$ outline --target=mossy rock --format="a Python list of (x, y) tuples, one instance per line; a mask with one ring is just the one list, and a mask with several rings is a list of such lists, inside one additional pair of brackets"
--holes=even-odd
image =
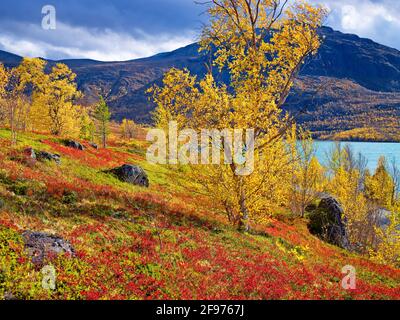
[(345, 222), (343, 220), (344, 212), (339, 202), (332, 197), (328, 196), (321, 200), (317, 208), (309, 213), (309, 219), (308, 228), (310, 232), (327, 242), (344, 248), (348, 248), (348, 240)]

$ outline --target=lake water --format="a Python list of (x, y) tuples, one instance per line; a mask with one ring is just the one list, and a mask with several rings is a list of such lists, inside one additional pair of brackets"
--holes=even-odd
[[(374, 172), (377, 166), (379, 158), (384, 155), (389, 163), (393, 161), (393, 158), (396, 162), (398, 167), (400, 168), (400, 143), (361, 142), (341, 142), (342, 146), (350, 145), (356, 156), (360, 153), (368, 160), (368, 169), (372, 172)], [(326, 163), (327, 156), (326, 155), (334, 146), (335, 142), (329, 141), (314, 141), (316, 149), (316, 155), (319, 160), (322, 164)]]

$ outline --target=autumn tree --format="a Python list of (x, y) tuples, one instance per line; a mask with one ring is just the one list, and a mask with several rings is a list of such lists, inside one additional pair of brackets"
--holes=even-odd
[(30, 108), (28, 117), (29, 121), (27, 125), (28, 129), (36, 131), (48, 132), (51, 125), (49, 114), (48, 96), (45, 94), (48, 90), (48, 75), (45, 74), (46, 61), (38, 58), (24, 58), (18, 68), (21, 76), (21, 81), (28, 90), (30, 95)]
[(51, 72), (48, 76), (46, 85), (44, 92), (48, 108), (48, 112), (51, 122), (50, 132), (55, 135), (60, 135), (69, 127), (74, 126), (74, 121), (79, 117), (74, 108), (73, 101), (81, 95), (77, 89), (77, 85), (75, 81), (76, 75), (64, 64), (59, 63), (54, 66)]
[(374, 174), (366, 179), (365, 184), (366, 194), (369, 199), (375, 202), (379, 205), (383, 207), (387, 207), (391, 205), (394, 198), (395, 187), (395, 183), (389, 172), (387, 168), (387, 163), (385, 158), (381, 157), (378, 162), (377, 168)]
[(22, 129), (24, 129), (24, 126), (28, 112), (29, 104), (27, 97), (24, 93), (24, 90), (26, 86), (25, 82), (21, 78), (21, 71), (19, 67), (14, 68), (7, 70), (1, 64), (0, 69), (0, 104), (3, 111), (3, 116), (8, 123), (11, 133), (11, 144), (15, 145), (17, 141), (17, 132)]
[(395, 157), (394, 159), (392, 159), (390, 167), (390, 175), (393, 181), (392, 200), (392, 205), (398, 204), (396, 203), (399, 202), (400, 184), (400, 170), (397, 165)]
[(131, 139), (134, 138), (136, 130), (136, 125), (133, 120), (125, 119), (123, 119), (121, 124), (121, 128), (122, 136), (127, 139)]
[(390, 264), (400, 268), (400, 202), (398, 201), (399, 179), (399, 172), (395, 161), (393, 160), (390, 168), (385, 158), (381, 157), (378, 162), (378, 165), (374, 175), (367, 176), (365, 183), (365, 193), (369, 200), (375, 204), (375, 209), (372, 213), (376, 224), (377, 221), (387, 220), (384, 225), (375, 225), (375, 240), (369, 249), (369, 254), (372, 259), (379, 263)]
[(325, 170), (318, 161), (315, 154), (315, 147), (312, 139), (309, 133), (304, 132), (300, 132), (299, 140), (293, 152), (294, 159), (292, 169), (293, 170), (292, 177), (292, 183), (290, 195), (290, 202), (293, 213), (296, 213), (302, 217), (304, 217), (307, 206), (317, 199), (320, 193), (324, 191), (325, 183)]
[(344, 146), (340, 143), (336, 143), (327, 155), (327, 169), (329, 173), (329, 181), (327, 185), (327, 189), (328, 193), (335, 197), (341, 205), (344, 212), (343, 221), (345, 221), (350, 244), (357, 244), (357, 250), (361, 251), (365, 253), (374, 236), (374, 228), (372, 224), (368, 223), (368, 214), (370, 209), (368, 205), (367, 200), (363, 192), (363, 188), (360, 184), (364, 168), (358, 165), (351, 148)]
[(93, 116), (97, 123), (97, 133), (101, 140), (103, 148), (106, 148), (107, 144), (107, 139), (109, 132), (109, 124), (111, 116), (108, 105), (102, 96), (100, 96), (99, 101), (95, 108)]
[[(398, 265), (400, 252), (398, 242), (399, 236), (400, 204), (393, 200), (393, 193), (396, 189), (395, 180), (387, 168), (386, 158), (380, 158), (376, 171), (372, 176), (366, 166), (366, 160), (361, 156), (357, 157), (348, 145), (344, 147), (338, 142), (328, 155), (328, 167), (330, 174), (327, 190), (340, 202), (344, 211), (343, 221), (345, 221), (350, 243), (352, 249), (360, 253), (367, 254), (375, 261), (382, 263)], [(382, 225), (382, 220), (389, 220), (388, 225)], [(396, 168), (393, 174), (397, 174)]]
[(392, 265), (398, 268), (400, 267), (400, 213), (399, 215), (400, 210), (399, 206), (391, 206), (390, 210), (394, 210), (390, 214), (388, 218), (389, 220), (389, 224), (383, 228), (378, 226), (376, 229), (378, 240), (376, 247), (370, 248), (369, 252), (371, 259), (379, 263), (388, 264)]
[(31, 102), (36, 81), (32, 81), (36, 76), (38, 70), (42, 71), (45, 63), (38, 59), (34, 59), (24, 58), (20, 65), (17, 67), (6, 70), (2, 65), (0, 68), (1, 85), (0, 94), (0, 102), (2, 106), (3, 116), (8, 122), (11, 132), (11, 140), (12, 144), (16, 144), (17, 135), (17, 131), (22, 130), (26, 130), (30, 122)]
[(81, 93), (77, 90), (77, 85), (75, 81), (76, 75), (64, 64), (59, 63), (52, 67), (50, 73), (45, 73), (46, 61), (36, 58), (25, 58), (18, 68), (20, 74), (21, 84), (28, 88), (31, 98), (31, 103), (29, 117), (31, 130), (48, 131), (55, 135), (67, 134), (70, 135), (76, 135), (78, 131), (80, 111), (75, 104), (75, 100), (80, 97)]
[(325, 157), (327, 161), (327, 168), (330, 172), (330, 174), (334, 174), (341, 168), (345, 167), (349, 168), (350, 164), (349, 158), (349, 154), (348, 149), (346, 150), (341, 142), (336, 141), (332, 147), (326, 152)]
[(91, 115), (93, 112), (93, 108), (91, 107), (85, 107), (87, 108), (80, 106), (82, 107), (79, 107), (80, 112), (79, 125), (79, 138), (93, 142), (94, 142), (95, 138), (96, 130), (96, 126), (94, 120)]
[[(37, 96), (38, 91), (45, 85), (45, 76), (44, 69), (46, 65), (46, 61), (42, 59), (38, 58), (24, 58), (20, 64), (17, 68), (18, 78), (20, 89), (19, 95), (25, 97), (25, 108), (21, 110), (21, 125), (24, 130), (33, 129), (33, 121), (32, 117), (33, 113), (32, 106)], [(47, 113), (45, 108), (41, 108), (39, 117), (40, 121), (44, 121)]]
[[(159, 127), (165, 127), (169, 121), (177, 121), (179, 129), (190, 128), (198, 130), (202, 128), (219, 130), (244, 128), (254, 130), (255, 135), (254, 152), (255, 170), (249, 175), (238, 175), (237, 172), (247, 165), (243, 162), (217, 166), (208, 166), (206, 170), (199, 170), (195, 165), (191, 167), (195, 179), (202, 187), (205, 193), (211, 196), (223, 206), (231, 221), (244, 231), (250, 230), (250, 221), (258, 221), (288, 201), (290, 153), (287, 143), (294, 119), (282, 113), (282, 106), (285, 102), (295, 79), (305, 61), (316, 53), (320, 45), (320, 39), (317, 32), (325, 15), (325, 10), (305, 3), (295, 3), (290, 6), (277, 0), (264, 1), (242, 0), (213, 0), (208, 10), (210, 17), (210, 24), (203, 29), (201, 41), (201, 50), (212, 54), (213, 62), (204, 78), (199, 80), (186, 70), (173, 69), (164, 76), (163, 87), (153, 87), (154, 99), (157, 105), (155, 118)], [(230, 80), (229, 84), (223, 84), (215, 80), (224, 72), (228, 72)], [(223, 155), (232, 152), (221, 145)], [(251, 146), (244, 146), (244, 150), (248, 150)]]
[(6, 92), (6, 86), (8, 82), (8, 78), (9, 76), (7, 71), (3, 64), (0, 63), (0, 123), (4, 122), (6, 118), (6, 112), (4, 103)]
[(49, 131), (53, 134), (57, 135), (66, 134), (73, 136), (78, 136), (80, 129), (80, 121), (83, 116), (87, 114), (86, 109), (80, 106), (75, 105), (75, 101), (80, 95), (75, 82), (76, 75), (64, 64), (57, 64), (52, 68), (50, 73), (45, 73), (46, 61), (38, 58), (24, 58), (18, 67), (7, 70), (1, 65), (0, 70), (0, 104), (2, 112), (2, 116), (8, 123), (11, 130), (12, 144), (16, 143), (16, 134), (18, 130), (37, 130), (45, 132)]

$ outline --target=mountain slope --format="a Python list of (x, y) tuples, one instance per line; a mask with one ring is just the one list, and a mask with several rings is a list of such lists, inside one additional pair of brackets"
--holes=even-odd
[(9, 67), (13, 67), (17, 65), (21, 62), (22, 58), (22, 57), (19, 56), (14, 54), (3, 51), (0, 50), (0, 62), (4, 64), (5, 66)]
[[(301, 73), (301, 79), (297, 83), (287, 105), (287, 110), (297, 113), (300, 110), (307, 110), (306, 116), (300, 114), (298, 121), (314, 131), (318, 137), (334, 134), (334, 132), (369, 126), (379, 129), (379, 124), (369, 117), (368, 121), (358, 118), (360, 114), (365, 115), (370, 114), (389, 119), (399, 115), (400, 83), (400, 51), (376, 43), (350, 34), (344, 34), (327, 27), (322, 27), (320, 33), (324, 40), (317, 56), (305, 66)], [(150, 86), (161, 81), (163, 74), (172, 67), (186, 68), (200, 77), (206, 72), (205, 62), (209, 59), (198, 54), (198, 44), (193, 44), (168, 53), (163, 53), (147, 58), (123, 62), (101, 62), (90, 60), (63, 60), (77, 73), (79, 88), (86, 94), (86, 103), (94, 102), (99, 94), (104, 95), (110, 104), (116, 119), (131, 118), (138, 122), (145, 123), (151, 122), (150, 113), (154, 107), (145, 93)], [(388, 120), (392, 131), (399, 131), (399, 123)], [(385, 139), (390, 140), (396, 139), (392, 134), (385, 131), (383, 134)], [(4, 61), (8, 61), (8, 66), (19, 59), (6, 57)], [(317, 88), (323, 88), (329, 79), (329, 89), (323, 92)], [(0, 53), (0, 62), (4, 55)], [(345, 90), (347, 84), (350, 90)]]
[[(317, 76), (302, 76), (298, 79), (291, 95), (287, 100), (286, 109), (290, 112), (297, 115), (297, 122), (302, 124), (307, 129), (314, 133), (314, 137), (321, 139), (350, 140), (400, 141), (399, 121), (400, 115), (400, 92), (378, 92), (367, 89), (350, 80)], [(348, 131), (348, 135), (342, 134)]]
[(320, 49), (317, 57), (303, 70), (302, 75), (321, 76), (343, 79), (349, 79), (368, 89), (375, 91), (379, 91), (400, 92), (400, 51), (376, 43), (372, 40), (361, 38), (355, 35), (342, 33), (326, 27), (321, 30), (322, 37), (324, 37), (323, 44)]

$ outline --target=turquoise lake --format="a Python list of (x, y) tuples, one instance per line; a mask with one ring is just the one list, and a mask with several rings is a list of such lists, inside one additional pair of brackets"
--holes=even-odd
[[(357, 156), (360, 152), (368, 161), (368, 169), (372, 172), (374, 172), (377, 166), (378, 161), (381, 156), (385, 156), (389, 163), (395, 160), (400, 169), (400, 143), (361, 142), (341, 142), (342, 146), (349, 145)], [(319, 160), (322, 164), (326, 163), (327, 156), (326, 155), (334, 146), (335, 142), (329, 141), (314, 141), (316, 149), (316, 155)]]

